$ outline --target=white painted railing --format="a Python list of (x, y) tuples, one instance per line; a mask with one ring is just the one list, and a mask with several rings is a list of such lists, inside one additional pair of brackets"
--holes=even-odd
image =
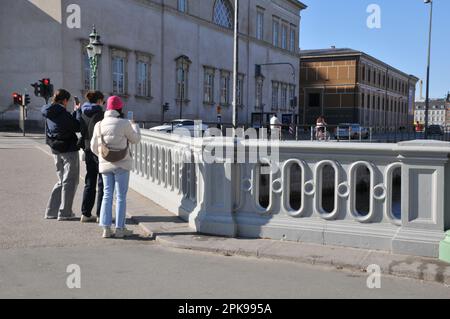
[[(438, 257), (439, 242), (445, 238), (445, 231), (450, 229), (450, 143), (429, 141), (415, 141), (396, 144), (369, 144), (298, 142), (279, 142), (279, 159), (272, 161), (263, 158), (257, 163), (206, 163), (203, 156), (207, 151), (202, 144), (202, 139), (191, 139), (144, 131), (142, 141), (133, 151), (135, 169), (131, 183), (134, 189), (186, 220), (199, 232), (217, 235), (275, 239), (382, 250), (421, 256)], [(255, 140), (243, 140), (237, 143), (246, 148), (246, 155), (250, 156), (261, 143)], [(267, 175), (261, 174), (261, 169), (269, 163), (278, 168)], [(401, 186), (393, 183), (394, 179), (401, 179)], [(224, 146), (229, 146), (234, 144), (228, 140)], [(222, 147), (217, 140), (217, 148)]]

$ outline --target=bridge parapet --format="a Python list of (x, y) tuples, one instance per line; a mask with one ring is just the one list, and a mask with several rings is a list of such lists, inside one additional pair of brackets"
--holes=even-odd
[[(381, 250), (410, 255), (437, 257), (439, 253), (439, 244), (445, 237), (445, 231), (450, 229), (450, 143), (433, 141), (415, 141), (393, 144), (328, 143), (312, 142), (285, 142), (269, 143), (277, 152), (277, 157), (261, 155), (260, 148), (268, 143), (255, 140), (238, 140), (237, 149), (244, 150), (245, 162), (234, 164), (231, 159), (210, 163), (211, 155), (226, 154), (226, 150), (236, 144), (230, 139), (191, 139), (144, 131), (141, 143), (133, 148), (134, 166), (131, 183), (134, 189), (189, 222), (191, 226), (201, 233), (234, 237), (265, 238)], [(258, 158), (250, 163), (248, 158)]]

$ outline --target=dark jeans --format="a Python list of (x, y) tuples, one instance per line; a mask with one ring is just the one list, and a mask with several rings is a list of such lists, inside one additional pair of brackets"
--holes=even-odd
[[(91, 151), (85, 151), (85, 155), (86, 169), (87, 171), (85, 181), (85, 186), (83, 196), (82, 209), (82, 214), (87, 217), (91, 217), (93, 208), (95, 204), (96, 195), (97, 193), (97, 207), (96, 214), (99, 218), (100, 216), (103, 194), (103, 180), (101, 174), (99, 174), (99, 161), (97, 156)], [(98, 186), (98, 193), (97, 190), (97, 184)]]

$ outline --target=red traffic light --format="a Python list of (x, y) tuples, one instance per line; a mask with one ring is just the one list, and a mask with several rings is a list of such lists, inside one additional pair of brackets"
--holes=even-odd
[(20, 95), (18, 93), (13, 93), (13, 98), (16, 98)]
[(43, 82), (44, 85), (49, 85), (50, 84), (50, 80), (48, 79), (44, 79)]

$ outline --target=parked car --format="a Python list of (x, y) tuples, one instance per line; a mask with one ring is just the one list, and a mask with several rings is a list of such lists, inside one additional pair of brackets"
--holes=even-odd
[(341, 139), (346, 139), (348, 140), (349, 138), (354, 139), (368, 139), (370, 134), (368, 129), (358, 124), (342, 123), (344, 124), (339, 124), (338, 128), (336, 130), (336, 139), (340, 140)]
[(431, 135), (444, 135), (444, 131), (442, 127), (439, 125), (430, 125), (428, 128), (428, 134)]
[[(179, 130), (179, 134), (182, 134), (183, 130), (188, 130), (191, 134), (191, 136), (194, 136), (195, 129), (196, 129), (194, 120), (180, 119), (182, 120), (175, 120), (171, 122), (163, 124), (163, 125), (151, 128), (150, 131), (155, 132), (165, 133), (172, 134), (172, 133), (177, 134), (177, 130)], [(201, 124), (201, 130), (202, 134), (209, 128), (207, 124)]]

